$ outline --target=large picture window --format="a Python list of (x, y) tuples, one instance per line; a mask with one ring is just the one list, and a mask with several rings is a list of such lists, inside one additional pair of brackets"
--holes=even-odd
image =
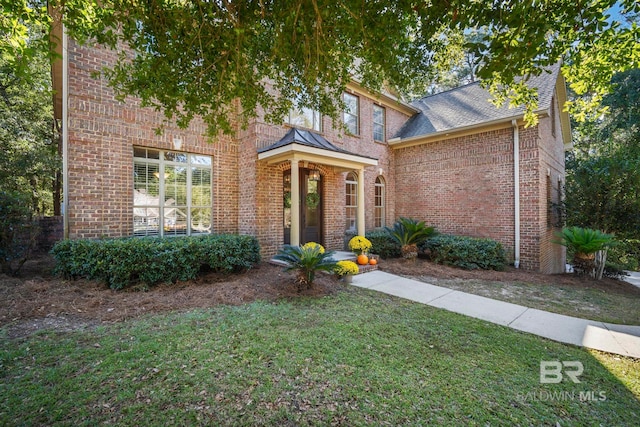
[(350, 231), (356, 231), (357, 207), (357, 177), (355, 173), (351, 172), (347, 174), (345, 183), (346, 183), (345, 191), (346, 195), (346, 201), (345, 206), (346, 210), (345, 214), (346, 218), (346, 223), (345, 230)]
[(166, 151), (134, 147), (134, 236), (167, 236), (212, 233), (212, 157), (172, 151)]

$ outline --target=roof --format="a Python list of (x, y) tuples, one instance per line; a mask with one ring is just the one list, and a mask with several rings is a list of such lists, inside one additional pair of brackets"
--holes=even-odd
[(264, 148), (258, 149), (258, 153), (262, 153), (289, 145), (294, 144), (298, 144), (309, 147), (345, 154), (374, 159), (373, 157), (363, 156), (359, 154), (353, 153), (335, 146), (321, 135), (314, 132), (293, 127), (280, 139), (280, 140)]
[[(489, 123), (522, 117), (524, 113), (524, 107), (510, 108), (506, 104), (498, 108), (490, 102), (492, 96), (486, 89), (482, 88), (478, 81), (458, 88), (422, 98), (410, 104), (421, 111), (411, 117), (399, 131), (395, 138), (404, 139), (467, 128)], [(531, 77), (527, 82), (527, 86), (538, 89), (538, 111), (544, 111), (549, 109), (560, 70), (560, 63), (539, 75)]]
[(360, 155), (337, 147), (317, 133), (293, 127), (278, 141), (271, 145), (258, 150), (258, 159), (263, 160), (270, 164), (276, 164), (288, 161), (306, 161), (331, 166), (340, 171), (359, 169), (369, 166), (374, 166), (378, 164), (377, 158)]

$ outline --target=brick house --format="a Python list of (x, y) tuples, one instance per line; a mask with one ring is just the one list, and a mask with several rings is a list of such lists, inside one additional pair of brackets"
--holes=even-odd
[(355, 81), (349, 84), (343, 98), (348, 107), (342, 116), (349, 132), (312, 110), (292, 111), (280, 126), (264, 122), (261, 114), (244, 130), (239, 128), (234, 136), (221, 135), (208, 141), (203, 121), (195, 119), (186, 130), (166, 124), (160, 136), (154, 130), (164, 123), (162, 113), (140, 107), (134, 98), (118, 103), (105, 82), (90, 75), (114, 60), (115, 52), (80, 45), (63, 37), (63, 59), (54, 69), (54, 87), (57, 91), (56, 114), (63, 123), (64, 224), (65, 236), (72, 239), (129, 236), (166, 236), (229, 232), (254, 235), (259, 239), (264, 256), (271, 256), (285, 243), (319, 242), (332, 249), (341, 249), (347, 229), (359, 232), (391, 224), (400, 216), (425, 220), (442, 232), (493, 238), (503, 243), (513, 261), (524, 268), (552, 273), (564, 269), (564, 252), (551, 242), (553, 223), (549, 202), (558, 200), (564, 175), (564, 148), (570, 140), (568, 118), (561, 107), (566, 98), (564, 82), (557, 68), (529, 82), (540, 89), (539, 125), (524, 128), (522, 110), (495, 108), (487, 101), (490, 97), (477, 83), (407, 104), (390, 95), (370, 93)]

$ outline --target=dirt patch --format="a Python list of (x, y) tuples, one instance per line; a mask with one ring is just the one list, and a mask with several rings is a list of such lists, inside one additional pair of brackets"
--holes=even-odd
[(49, 256), (27, 262), (19, 278), (0, 275), (0, 327), (6, 326), (6, 332), (9, 337), (25, 336), (41, 329), (51, 329), (61, 331), (81, 329), (105, 323), (117, 322), (147, 314), (210, 307), (221, 304), (238, 305), (258, 300), (272, 301), (303, 296), (322, 296), (334, 293), (343, 286), (333, 275), (317, 274), (313, 288), (299, 292), (292, 273), (284, 272), (282, 267), (264, 263), (246, 273), (233, 275), (210, 273), (191, 281), (160, 285), (147, 290), (135, 289), (115, 291), (98, 282), (83, 280), (64, 280), (52, 275), (53, 261)]
[[(161, 285), (146, 290), (134, 289), (115, 291), (98, 282), (83, 280), (63, 280), (52, 275), (53, 259), (47, 255), (25, 263), (21, 276), (16, 278), (0, 274), (0, 327), (5, 327), (5, 333), (10, 337), (25, 336), (42, 329), (66, 331), (88, 328), (105, 323), (117, 322), (147, 314), (211, 307), (217, 305), (238, 305), (258, 300), (272, 301), (309, 296), (322, 296), (332, 294), (345, 287), (333, 275), (317, 274), (313, 288), (299, 293), (292, 273), (284, 272), (282, 267), (264, 263), (244, 274), (230, 275), (211, 273), (192, 281)], [(381, 270), (404, 276), (413, 277), (434, 284), (454, 281), (464, 285), (479, 281), (543, 284), (593, 288), (640, 298), (640, 289), (622, 281), (607, 279), (600, 281), (569, 275), (547, 275), (509, 268), (502, 272), (477, 270), (467, 271), (436, 264), (423, 260), (413, 263), (398, 259), (382, 260), (379, 266)]]

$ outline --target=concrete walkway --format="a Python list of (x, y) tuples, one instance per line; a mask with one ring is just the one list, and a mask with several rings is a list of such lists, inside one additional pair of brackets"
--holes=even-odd
[(611, 324), (583, 319), (552, 313), (432, 285), (383, 272), (379, 270), (354, 276), (352, 285), (381, 292), (487, 321), (561, 342), (632, 357), (640, 358), (640, 326), (630, 326)]

